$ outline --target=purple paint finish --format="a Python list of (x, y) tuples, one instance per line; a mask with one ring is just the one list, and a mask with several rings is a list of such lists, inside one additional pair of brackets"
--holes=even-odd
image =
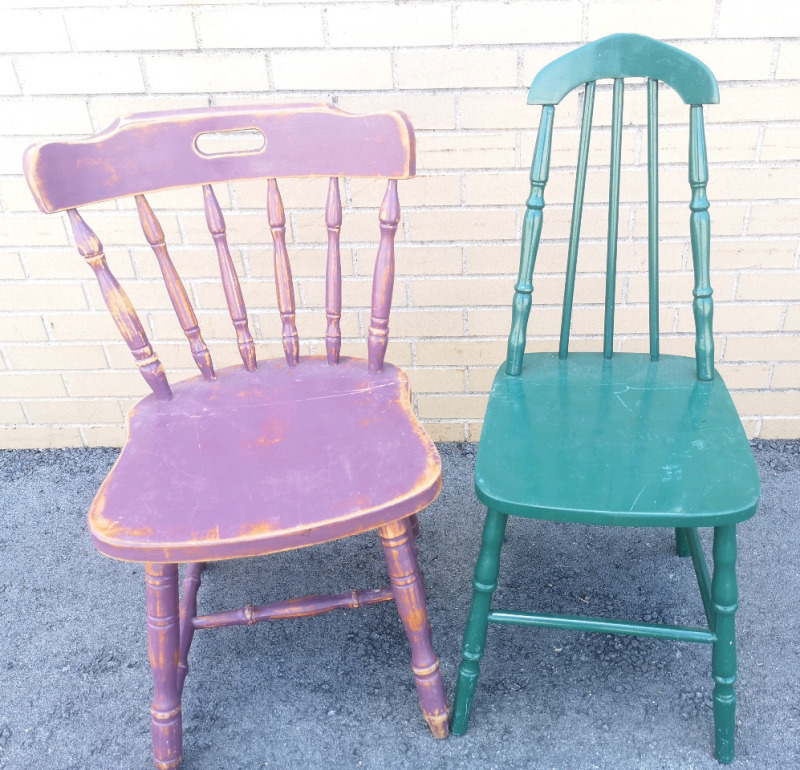
[(172, 304), (184, 332), (189, 342), (193, 357), (204, 378), (208, 380), (215, 380), (215, 374), (209, 350), (201, 335), (196, 317), (185, 288), (168, 253), (162, 227), (144, 195), (137, 195), (135, 199), (144, 233), (157, 259)]
[(195, 562), (187, 565), (182, 587), (182, 594), (179, 611), (180, 623), (180, 633), (179, 656), (177, 668), (177, 687), (179, 696), (181, 695), (186, 677), (189, 671), (188, 660), (188, 655), (193, 638), (194, 629), (193, 620), (197, 613), (197, 594), (201, 584), (201, 576), (206, 564), (202, 562)]
[(340, 319), (342, 302), (341, 297), (342, 286), (341, 275), (340, 242), (340, 231), (342, 223), (342, 211), (338, 178), (332, 177), (330, 181), (325, 216), (328, 238), (327, 262), (326, 271), (326, 314), (327, 318), (326, 339), (326, 352), (329, 365), (338, 365), (341, 345)]
[(438, 738), (444, 738), (448, 733), (448, 716), (443, 681), (438, 660), (432, 648), (430, 627), (428, 623), (423, 581), (417, 562), (412, 526), (405, 520), (385, 525), (379, 530), (390, 576), (394, 595), (398, 610), (411, 646), (412, 665), (422, 711), (433, 735)]
[(224, 627), (236, 625), (253, 625), (259, 621), (305, 617), (321, 614), (337, 609), (353, 609), (393, 600), (395, 595), (390, 587), (382, 589), (354, 590), (344, 594), (325, 596), (309, 596), (276, 602), (269, 605), (261, 606), (247, 605), (243, 608), (215, 613), (194, 618), (193, 627), (197, 629)]
[[(435, 499), (442, 485), (437, 450), (412, 413), (407, 375), (391, 365), (384, 365), (394, 273), (394, 239), (400, 215), (396, 179), (414, 175), (414, 134), (406, 118), (398, 112), (356, 116), (325, 106), (296, 105), (281, 107), (217, 108), (128, 116), (91, 139), (30, 147), (25, 157), (25, 175), (42, 211), (67, 210), (79, 250), (95, 273), (106, 304), (154, 394), (140, 401), (128, 414), (128, 438), (119, 459), (98, 492), (89, 512), (89, 530), (98, 549), (112, 558), (146, 563), (148, 638), (154, 685), (151, 713), (154, 763), (164, 770), (181, 764), (181, 697), (195, 628), (245, 623), (367, 605), (394, 598), (411, 644), (413, 670), (424, 715), (435, 737), (447, 735), (446, 701), (438, 661), (431, 647), (422, 576), (416, 561), (417, 513)], [(378, 528), (393, 587), (332, 596), (306, 597), (197, 617), (197, 596), (205, 561), (272, 553), (329, 541)], [(173, 305), (202, 375), (170, 386), (131, 303), (107, 266), (101, 243), (74, 207), (125, 195), (135, 195), (141, 225), (157, 259)], [(217, 252), (224, 291), (244, 365), (215, 371), (186, 291), (169, 256), (161, 225), (143, 195), (151, 190), (202, 184), (206, 218)], [(211, 183), (268, 177), (267, 216), (275, 245), (275, 273), (286, 360), (257, 361), (240, 285), (228, 245), (225, 222)], [(330, 176), (325, 218), (328, 235), (326, 295), (326, 357), (309, 357), (300, 366), (290, 263), (285, 241), (285, 215), (275, 176)], [(342, 213), (338, 176), (388, 177), (387, 191), (379, 214), (381, 234), (374, 279), (367, 360), (339, 356), (342, 292), (339, 241)], [(264, 149), (209, 156), (196, 149), (202, 133), (255, 129), (267, 137)], [(179, 604), (177, 564), (188, 562)]]
[(368, 333), (369, 370), (373, 373), (381, 372), (388, 342), (388, 327), (395, 271), (394, 240), (396, 231), (400, 218), (400, 211), (396, 180), (389, 180), (379, 213), (381, 236), (373, 279), (371, 321)]
[(290, 367), (282, 360), (262, 361), (257, 372), (249, 373), (236, 366), (220, 370), (213, 384), (196, 377), (176, 384), (169, 403), (148, 397), (135, 406), (128, 418), (129, 437), (123, 452), (95, 498), (89, 514), (89, 527), (97, 548), (108, 555), (131, 561), (187, 562), (263, 554), (320, 543), (378, 527), (419, 511), (436, 498), (441, 484), (440, 465), (435, 446), (421, 428), (411, 410), (407, 376), (389, 363), (380, 374), (370, 375), (364, 360), (345, 357), (333, 368), (322, 357), (308, 357), (299, 367)]
[(146, 564), (145, 575), (148, 641), (150, 661), (154, 682), (154, 695), (151, 707), (151, 725), (154, 765), (161, 770), (171, 770), (180, 764), (182, 756), (182, 723), (181, 704), (177, 680), (177, 669), (179, 649), (178, 568), (173, 564)]
[(226, 229), (223, 215), (211, 185), (203, 185), (203, 192), (207, 224), (217, 251), (219, 266), (227, 303), (236, 334), (239, 351), (246, 368), (253, 372), (257, 366), (254, 342), (248, 326), (247, 314), (239, 282), (227, 242)]
[[(244, 178), (269, 178), (293, 176), (373, 176), (405, 179), (415, 175), (414, 132), (406, 116), (398, 111), (355, 116), (324, 104), (203, 108), (169, 112), (142, 113), (121, 118), (91, 140), (79, 142), (58, 142), (30, 147), (26, 152), (24, 163), (29, 183), (40, 210), (50, 213), (91, 203), (170, 187), (209, 184)], [(204, 155), (195, 148), (199, 134), (244, 129), (259, 129), (267, 141), (260, 151)]]
[(108, 267), (101, 241), (74, 208), (67, 212), (72, 227), (79, 253), (83, 256), (94, 272), (105, 303), (116, 325), (133, 355), (141, 373), (158, 399), (166, 400), (171, 397), (171, 391), (162, 364), (150, 344), (141, 322), (127, 295), (123, 290)]
[(268, 218), (274, 246), (274, 272), (279, 310), (282, 323), (282, 341), (286, 359), (290, 366), (296, 366), (299, 362), (299, 340), (295, 320), (295, 301), (292, 280), (292, 275), (286, 245), (285, 225), (286, 221), (282, 200), (276, 180), (271, 178), (268, 182), (267, 206)]

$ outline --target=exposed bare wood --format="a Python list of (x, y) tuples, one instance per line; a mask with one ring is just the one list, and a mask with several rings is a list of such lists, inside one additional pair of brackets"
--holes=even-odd
[(330, 180), (326, 211), (326, 223), (328, 234), (328, 244), (326, 278), (326, 313), (327, 317), (326, 348), (328, 363), (334, 365), (338, 363), (341, 345), (341, 332), (340, 328), (342, 283), (341, 278), (340, 239), (340, 233), (342, 222), (342, 211), (338, 178), (332, 176)]
[(135, 196), (140, 219), (146, 239), (152, 248), (157, 259), (172, 304), (178, 317), (180, 325), (189, 341), (193, 357), (205, 379), (214, 380), (215, 374), (210, 353), (201, 335), (196, 316), (184, 286), (169, 255), (163, 231), (157, 218), (143, 194)]
[(254, 342), (248, 326), (247, 314), (239, 282), (227, 242), (225, 220), (211, 185), (203, 185), (206, 219), (216, 247), (221, 275), (227, 303), (236, 333), (239, 350), (247, 371), (255, 371), (257, 366)]
[(268, 183), (267, 205), (268, 217), (274, 245), (274, 271), (280, 316), (282, 321), (282, 340), (286, 359), (290, 366), (296, 366), (299, 361), (299, 340), (295, 320), (295, 303), (291, 271), (286, 244), (285, 226), (286, 222), (282, 199), (278, 187), (276, 179), (270, 179)]
[(109, 269), (101, 242), (75, 208), (67, 212), (72, 227), (79, 253), (85, 258), (95, 274), (104, 300), (114, 321), (133, 355), (142, 375), (158, 399), (163, 400), (169, 399), (172, 394), (162, 364), (150, 344), (141, 322), (127, 295)]
[(391, 587), (382, 589), (354, 590), (344, 594), (328, 596), (309, 596), (282, 601), (263, 606), (248, 605), (239, 609), (215, 613), (197, 617), (193, 621), (194, 629), (242, 625), (252, 625), (263, 620), (282, 619), (313, 616), (337, 609), (353, 609), (392, 600), (394, 596)]
[(400, 218), (400, 211), (396, 179), (388, 180), (387, 187), (379, 213), (381, 236), (373, 279), (371, 320), (368, 335), (369, 372), (374, 373), (381, 372), (388, 343), (389, 323), (395, 269), (394, 246), (395, 235)]

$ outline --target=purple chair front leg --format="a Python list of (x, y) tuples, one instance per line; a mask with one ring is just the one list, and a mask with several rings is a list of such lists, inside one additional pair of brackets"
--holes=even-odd
[(147, 563), (145, 568), (146, 604), (149, 654), (154, 684), (154, 694), (151, 710), (151, 727), (154, 765), (161, 770), (171, 770), (178, 767), (182, 758), (182, 727), (181, 704), (177, 679), (180, 644), (178, 585), (178, 566), (174, 564)]
[(385, 525), (379, 529), (396, 604), (411, 646), (412, 667), (424, 717), (435, 738), (444, 738), (448, 733), (448, 716), (444, 687), (438, 659), (433, 650), (422, 579), (417, 562), (410, 524), (406, 519)]

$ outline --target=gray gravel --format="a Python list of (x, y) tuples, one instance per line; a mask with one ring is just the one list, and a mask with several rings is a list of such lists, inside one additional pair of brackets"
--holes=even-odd
[[(709, 647), (561, 631), (492, 626), (468, 735), (434, 742), (419, 714), (403, 629), (391, 603), (357, 611), (196, 633), (184, 701), (184, 768), (714, 768)], [(147, 664), (142, 567), (108, 560), (94, 552), (83, 522), (89, 500), (117, 455), (113, 450), (0, 451), (0, 608), (0, 768), (149, 768), (149, 668)], [(800, 442), (758, 442), (754, 447), (764, 489), (759, 515), (740, 527), (739, 700), (736, 765), (741, 768), (800, 768), (800, 648), (798, 644), (800, 580)], [(702, 623), (702, 609), (689, 560), (676, 557), (670, 530), (588, 528), (512, 519), (504, 551), (497, 605), (573, 613), (608, 614), (683, 624)], [(445, 485), (442, 495), (424, 516), (420, 555), (429, 595), (429, 614), (450, 700), (452, 696), (483, 512), (472, 491), (473, 445), (442, 444)], [(315, 592), (328, 593), (386, 584), (381, 552), (375, 533), (301, 552), (213, 565), (203, 578), (201, 612)]]

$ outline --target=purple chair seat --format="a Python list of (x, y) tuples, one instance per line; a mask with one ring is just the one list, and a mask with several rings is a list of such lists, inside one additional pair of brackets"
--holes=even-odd
[(89, 513), (89, 527), (97, 549), (110, 556), (134, 561), (187, 562), (269, 553), (328, 541), (372, 529), (405, 517), (427, 506), (439, 492), (441, 481), (437, 452), (411, 411), (407, 375), (387, 363), (380, 374), (369, 375), (365, 360), (343, 357), (337, 367), (328, 366), (326, 359), (313, 357), (292, 368), (283, 359), (260, 361), (256, 373), (237, 366), (221, 370), (212, 384), (198, 377), (173, 385), (173, 399), (161, 402), (151, 394), (132, 409), (128, 419), (129, 438), (120, 458), (98, 492)]

